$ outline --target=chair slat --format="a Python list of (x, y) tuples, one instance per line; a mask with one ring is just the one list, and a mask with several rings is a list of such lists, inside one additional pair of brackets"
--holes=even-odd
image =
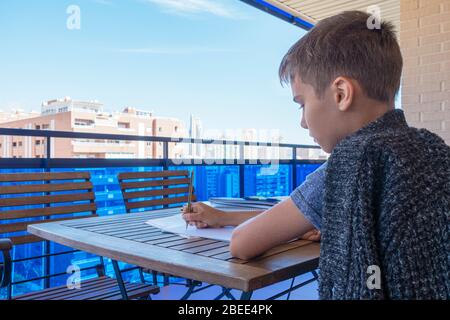
[(91, 214), (87, 215), (74, 217), (59, 218), (43, 220), (35, 221), (31, 221), (15, 223), (4, 224), (0, 224), (0, 234), (5, 233), (22, 231), (26, 231), (29, 224), (30, 225), (53, 222), (71, 220), (83, 219), (89, 217), (94, 217), (99, 216), (96, 214)]
[(19, 194), (26, 193), (47, 192), (62, 191), (85, 190), (90, 190), (94, 187), (91, 182), (82, 182), (78, 183), (69, 183), (55, 184), (51, 183), (41, 184), (35, 184), (11, 186), (4, 186), (0, 187), (0, 194)]
[(15, 182), (36, 181), (40, 181), (63, 180), (86, 179), (90, 179), (90, 172), (58, 172), (52, 173), (47, 172), (43, 173), (30, 173), (18, 174), (14, 173), (8, 174), (0, 174), (0, 182)]
[(123, 193), (123, 197), (125, 200), (137, 198), (141, 198), (148, 197), (166, 195), (179, 194), (186, 193), (190, 192), (188, 187), (183, 187), (185, 188), (171, 188), (163, 189), (151, 190), (135, 192), (125, 192)]
[[(99, 278), (83, 281), (81, 284), (81, 288), (77, 290), (71, 290), (64, 286), (55, 287), (14, 297), (15, 300), (97, 300), (101, 299), (116, 300), (121, 300), (122, 296), (116, 280), (108, 277), (99, 277)], [(135, 283), (125, 282), (125, 286), (129, 298), (131, 299), (143, 297), (144, 298), (151, 294), (155, 294), (159, 292), (159, 287), (151, 285)]]
[[(57, 287), (53, 287), (37, 291), (30, 292), (16, 296), (12, 299), (17, 300), (22, 300), (31, 299), (31, 297), (39, 297), (47, 294), (48, 293), (54, 293), (63, 292), (68, 290), (67, 286), (59, 286)], [(83, 285), (88, 286), (94, 283), (104, 281), (105, 279), (109, 279), (108, 277), (104, 276), (102, 277), (101, 277), (90, 279), (83, 281)]]
[(187, 184), (191, 183), (189, 178), (184, 178), (183, 179), (179, 179), (157, 180), (153, 180), (145, 181), (131, 182), (121, 183), (121, 188), (122, 190), (133, 189), (150, 187), (165, 186), (178, 185), (183, 184)]
[(92, 212), (96, 211), (96, 203), (90, 203), (88, 204), (83, 204), (70, 206), (66, 206), (50, 207), (29, 209), (17, 210), (12, 210), (8, 211), (0, 212), (0, 220), (15, 219), (31, 217), (48, 216), (53, 215), (74, 213), (85, 212)]
[(44, 204), (57, 203), (78, 201), (87, 200), (94, 200), (95, 197), (93, 192), (84, 192), (86, 193), (69, 194), (59, 195), (37, 196), (24, 197), (10, 198), (4, 198), (0, 199), (0, 207), (13, 206), (20, 206), (29, 205)]
[(113, 281), (104, 282), (98, 285), (92, 285), (88, 288), (84, 288), (84, 290), (66, 290), (65, 292), (61, 293), (51, 296), (41, 297), (36, 300), (88, 300), (107, 292), (118, 292), (118, 286), (117, 282), (113, 280)]
[(167, 170), (166, 171), (146, 172), (133, 172), (121, 173), (118, 175), (119, 181), (123, 180), (136, 179), (147, 178), (151, 178), (170, 177), (183, 176), (187, 177), (190, 173), (186, 170), (175, 170), (171, 171)]
[(26, 235), (22, 236), (18, 236), (10, 237), (8, 238), (12, 241), (13, 245), (17, 245), (26, 244), (43, 241), (43, 239), (38, 237), (34, 235)]
[[(184, 197), (165, 198), (152, 200), (141, 201), (131, 202), (126, 202), (125, 204), (127, 209), (134, 209), (138, 208), (151, 207), (163, 205), (176, 204), (185, 203), (189, 200), (187, 196), (182, 196)], [(196, 201), (195, 195), (194, 197), (193, 195), (192, 200), (192, 201)]]

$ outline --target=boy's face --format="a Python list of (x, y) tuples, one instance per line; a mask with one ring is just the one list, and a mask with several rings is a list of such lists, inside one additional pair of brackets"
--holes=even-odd
[(322, 98), (317, 98), (314, 88), (310, 85), (305, 83), (297, 76), (291, 83), (292, 93), (293, 91), (294, 102), (298, 103), (303, 112), (301, 120), (301, 126), (309, 131), (310, 136), (313, 137), (315, 142), (318, 143), (325, 152), (331, 153), (334, 147), (339, 141), (339, 123), (340, 115), (339, 109), (334, 99), (332, 90), (328, 88)]

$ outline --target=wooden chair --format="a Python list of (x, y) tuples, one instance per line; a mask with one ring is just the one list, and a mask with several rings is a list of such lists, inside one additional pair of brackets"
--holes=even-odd
[[(191, 181), (188, 170), (166, 170), (165, 171), (147, 172), (135, 172), (119, 173), (118, 178), (126, 208), (127, 213), (131, 213), (134, 210), (144, 208), (150, 210), (160, 207), (166, 207), (169, 205), (178, 205), (180, 207), (188, 202), (189, 185)], [(146, 269), (142, 269), (143, 272), (153, 274), (153, 284), (157, 285), (157, 272)], [(187, 278), (187, 286), (200, 286), (201, 282), (191, 280)], [(164, 285), (169, 285), (168, 281), (169, 275), (164, 274)], [(193, 193), (191, 201), (196, 201), (196, 197)]]
[[(152, 209), (159, 206), (175, 205), (179, 205), (180, 207), (188, 201), (188, 188), (190, 181), (188, 170), (181, 170), (175, 171), (165, 170), (167, 171), (147, 172), (139, 172), (119, 173), (118, 177), (127, 213), (130, 213), (132, 210), (145, 208)], [(193, 194), (192, 201), (196, 201), (195, 193)], [(141, 189), (138, 191), (132, 191), (137, 189)]]
[[(0, 202), (0, 207), (10, 207), (5, 211), (0, 211), (0, 221), (9, 220), (5, 223), (0, 224), (0, 234), (21, 232), (23, 234), (11, 236), (0, 240), (0, 248), (3, 254), (3, 263), (0, 267), (0, 274), (1, 286), (6, 287), (11, 286), (11, 266), (14, 262), (10, 257), (9, 252), (13, 245), (18, 245), (44, 241), (45, 240), (26, 232), (28, 225), (34, 224), (93, 217), (97, 216), (96, 211), (95, 197), (89, 172), (61, 172), (55, 173), (0, 174)], [(142, 283), (138, 284), (123, 281), (117, 262), (113, 260), (113, 265), (117, 280), (106, 276), (102, 257), (100, 257), (100, 263), (96, 268), (98, 276), (97, 278), (81, 282), (81, 288), (69, 290), (65, 285), (13, 297), (18, 300), (66, 300), (135, 299), (149, 298), (150, 294), (159, 293), (159, 287)]]

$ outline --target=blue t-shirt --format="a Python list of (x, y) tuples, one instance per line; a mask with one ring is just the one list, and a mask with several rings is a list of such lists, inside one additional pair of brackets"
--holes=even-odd
[(304, 182), (291, 193), (290, 197), (306, 218), (316, 229), (321, 230), (322, 214), (322, 206), (325, 183), (325, 170), (328, 162), (326, 162), (313, 172), (309, 174)]

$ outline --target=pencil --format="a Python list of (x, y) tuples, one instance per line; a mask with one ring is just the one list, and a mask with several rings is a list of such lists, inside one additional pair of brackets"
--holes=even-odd
[[(194, 171), (192, 171), (190, 181), (188, 192), (188, 198), (187, 211), (188, 213), (192, 212), (192, 204), (191, 206), (192, 200), (193, 187)], [(186, 231), (187, 229), (189, 224), (186, 220)]]

